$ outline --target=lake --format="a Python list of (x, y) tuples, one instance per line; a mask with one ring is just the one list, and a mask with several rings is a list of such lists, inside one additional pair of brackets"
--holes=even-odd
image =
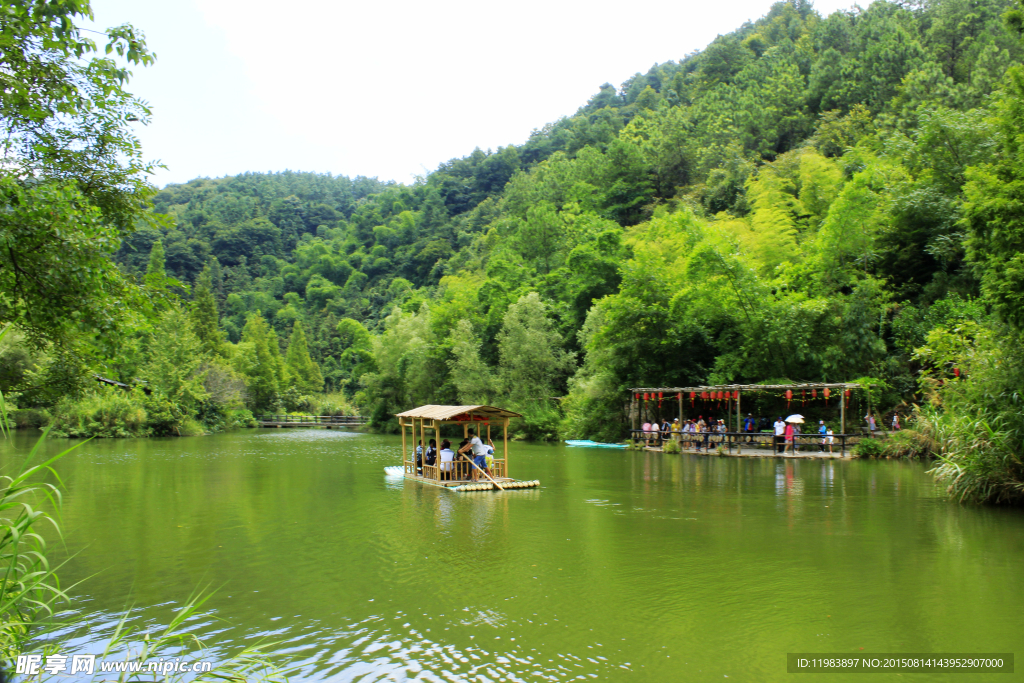
[[(962, 506), (948, 501), (921, 463), (900, 461), (795, 461), (678, 455), (516, 443), (510, 451), (511, 476), (542, 481), (540, 489), (461, 494), (385, 476), (382, 467), (400, 463), (399, 437), (283, 428), (188, 438), (92, 441), (65, 457), (56, 468), (66, 484), (64, 514), (68, 563), (60, 573), (64, 586), (76, 583), (74, 608), (93, 628), (75, 642), (81, 652), (95, 652), (126, 605), (134, 605), (132, 624), (159, 625), (199, 586), (218, 589), (208, 603), (218, 618), (198, 618), (187, 626), (213, 650), (213, 660), (261, 638), (278, 641), (277, 652), (302, 667), (295, 680), (421, 681), (784, 681), (788, 652), (1024, 652), (1024, 511)], [(874, 674), (870, 680), (992, 680), (993, 674)], [(35, 437), (21, 432), (0, 448), (4, 468), (25, 455)], [(865, 681), (860, 674), (832, 674), (827, 680)], [(72, 442), (52, 439), (45, 447), (52, 452)]]

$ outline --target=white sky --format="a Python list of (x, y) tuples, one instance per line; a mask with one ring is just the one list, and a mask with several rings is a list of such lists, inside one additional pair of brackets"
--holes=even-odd
[[(616, 85), (657, 63), (678, 59), (770, 10), (770, 0), (722, 0), (715, 2), (521, 0), (517, 3), (460, 0), (372, 2), (196, 0), (92, 0), (99, 28), (128, 22), (143, 30), (158, 59), (154, 66), (136, 69), (129, 90), (151, 103), (155, 120), (139, 132), (147, 158), (160, 160), (169, 167), (154, 178), (156, 185), (254, 171), (302, 170), (409, 182), (449, 159), (483, 149), (525, 142), (532, 130), (574, 112), (607, 81)], [(818, 0), (814, 5), (823, 15), (851, 5), (853, 0)]]

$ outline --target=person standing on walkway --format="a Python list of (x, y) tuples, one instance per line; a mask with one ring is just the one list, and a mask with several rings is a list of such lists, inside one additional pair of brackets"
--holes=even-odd
[(641, 426), (642, 432), (642, 438), (645, 442), (649, 442), (651, 427), (650, 422), (646, 422)]
[(824, 452), (826, 443), (826, 438), (827, 428), (823, 420), (819, 422), (819, 427), (818, 432), (821, 437), (819, 445), (819, 452)]
[[(794, 444), (795, 426), (791, 423), (785, 423), (784, 432), (785, 447), (783, 453), (784, 455)], [(793, 453), (795, 456), (795, 448)]]
[(899, 419), (899, 412), (894, 412), (891, 425), (893, 432), (901, 430)]
[(753, 441), (753, 433), (755, 430), (755, 426), (756, 422), (752, 416), (749, 412), (746, 418), (743, 423), (743, 431), (748, 434), (747, 441), (748, 443)]
[(780, 415), (774, 424), (774, 438), (773, 442), (775, 452), (782, 452), (784, 445), (784, 436), (788, 427)]
[(877, 424), (873, 414), (869, 412), (865, 417), (865, 419), (868, 425), (869, 434), (873, 435), (877, 430)]
[(682, 448), (682, 426), (678, 418), (675, 418), (671, 426), (671, 431), (673, 436), (673, 440), (680, 446), (680, 451)]

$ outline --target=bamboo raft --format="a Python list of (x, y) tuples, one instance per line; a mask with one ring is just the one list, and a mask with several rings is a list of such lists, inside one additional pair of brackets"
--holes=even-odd
[[(508, 428), (510, 419), (523, 416), (512, 411), (485, 405), (461, 406), (425, 405), (397, 415), (402, 436), (403, 465), (385, 468), (388, 473), (425, 484), (460, 492), (509, 490), (539, 487), (539, 480), (517, 480), (509, 476)], [(478, 471), (478, 481), (472, 481), (473, 470), (478, 469), (468, 458), (443, 463), (438, 460), (434, 465), (417, 466), (415, 448), (417, 440), (423, 444), (425, 456), (428, 439), (433, 436), (440, 450), (442, 425), (461, 424), (464, 438), (468, 436), (469, 427), (474, 427), (481, 440), (491, 440), (491, 426), (501, 424), (503, 450), (500, 458), (496, 451), (489, 476)], [(407, 438), (407, 428), (411, 437), (411, 445)]]

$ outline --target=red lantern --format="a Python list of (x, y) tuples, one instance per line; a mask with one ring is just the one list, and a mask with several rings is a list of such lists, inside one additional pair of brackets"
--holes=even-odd
[(701, 395), (702, 400), (707, 400), (708, 398), (708, 392), (704, 391), (702, 391), (700, 397)]
[(649, 400), (648, 395), (649, 394), (645, 392), (643, 395), (643, 400), (645, 401)]
[(849, 405), (849, 400), (851, 396), (852, 392), (850, 389), (846, 389), (845, 393), (846, 401), (846, 406), (848, 409)]
[(802, 406), (806, 406), (806, 390), (802, 388), (801, 392)]
[(830, 395), (830, 389), (826, 386), (823, 390), (823, 394), (825, 399), (826, 406), (827, 408), (827, 402)]
[(791, 400), (792, 398), (792, 390), (787, 389), (785, 393), (785, 394), (787, 401), (787, 410), (789, 409)]
[(816, 399), (817, 397), (817, 391), (816, 389), (812, 389), (812, 399)]
[(692, 391), (690, 392), (691, 406), (692, 407), (694, 407), (694, 404), (696, 396), (696, 392)]
[(955, 376), (955, 377), (959, 378), (960, 376), (960, 369), (958, 368), (954, 368), (953, 372)]
[(663, 397), (663, 392), (658, 392), (658, 407), (660, 411), (662, 403)]

